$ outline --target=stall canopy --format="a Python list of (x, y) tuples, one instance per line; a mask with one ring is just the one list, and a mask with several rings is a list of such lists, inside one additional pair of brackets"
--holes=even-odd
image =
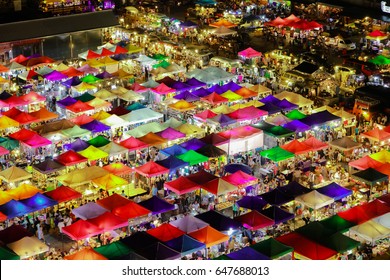
[(168, 223), (165, 223), (156, 228), (151, 229), (146, 232), (163, 242), (169, 241), (170, 240), (181, 236), (185, 234), (185, 232), (174, 226)]
[(6, 248), (2, 247), (0, 247), (0, 259), (3, 260), (19, 260), (20, 258), (19, 256), (12, 251)]
[(149, 245), (145, 247), (141, 250), (137, 252), (138, 254), (146, 259), (151, 260), (171, 260), (180, 259), (181, 255), (178, 251), (174, 250), (160, 242), (158, 242), (151, 245)]
[(203, 185), (215, 179), (216, 179), (220, 178), (208, 172), (203, 169), (201, 169), (201, 170), (195, 173), (191, 174), (186, 177), (187, 178), (193, 182), (199, 185)]
[(273, 220), (274, 220), (275, 224), (283, 223), (289, 220), (294, 218), (294, 214), (288, 212), (276, 206), (272, 206), (270, 207), (265, 209), (260, 212), (262, 214)]
[(237, 203), (240, 207), (252, 210), (256, 210), (259, 211), (263, 209), (268, 203), (260, 196), (243, 196), (239, 201), (238, 199)]
[(202, 184), (201, 188), (213, 194), (218, 196), (221, 195), (237, 190), (237, 188), (235, 185), (231, 184), (224, 180), (220, 178), (219, 178), (212, 180), (204, 184)]
[(75, 253), (68, 255), (63, 258), (66, 260), (86, 260), (95, 261), (102, 260), (106, 260), (108, 259), (91, 248), (83, 248)]
[(262, 56), (262, 53), (255, 50), (251, 48), (248, 48), (242, 51), (238, 52), (238, 55), (243, 57), (246, 58), (253, 58)]
[(77, 221), (68, 226), (63, 227), (62, 229), (62, 233), (67, 235), (68, 236), (73, 240), (80, 240), (95, 236), (103, 232), (103, 230), (95, 225), (91, 223), (88, 221), (81, 219)]
[(132, 151), (147, 148), (149, 145), (136, 138), (132, 137), (129, 138), (121, 142), (120, 141), (120, 145), (126, 148), (130, 151)]
[(94, 120), (85, 124), (80, 125), (81, 128), (86, 129), (92, 132), (93, 133), (97, 133), (110, 130), (110, 126), (103, 124), (103, 123), (96, 120)]
[(387, 228), (380, 224), (372, 220), (368, 221), (350, 228), (350, 232), (354, 234), (356, 234), (367, 241), (371, 242), (373, 245), (378, 240), (389, 237), (390, 235), (390, 228)]
[(257, 251), (250, 247), (245, 247), (243, 248), (228, 254), (227, 253), (227, 257), (233, 260), (270, 260), (270, 258)]
[(106, 258), (110, 260), (120, 260), (127, 259), (127, 257), (132, 251), (132, 250), (122, 243), (118, 241), (119, 242), (115, 242), (92, 249)]
[(334, 182), (327, 185), (317, 189), (318, 192), (329, 197), (333, 198), (335, 201), (340, 200), (348, 196), (352, 195), (352, 190), (347, 189)]
[(184, 232), (188, 234), (188, 233), (196, 231), (203, 228), (207, 227), (209, 224), (203, 221), (202, 220), (190, 215), (187, 215), (177, 220), (171, 221), (170, 224), (178, 228)]
[(159, 240), (143, 231), (139, 231), (119, 241), (120, 242), (124, 244), (129, 248), (138, 252), (147, 246), (159, 242)]
[[(79, 138), (75, 140), (75, 141), (68, 144), (65, 144), (64, 147), (67, 150), (71, 150), (75, 152), (77, 152), (85, 149), (89, 147), (89, 144), (85, 141)], [(76, 155), (80, 155), (76, 153)]]
[(64, 202), (75, 199), (81, 198), (82, 194), (66, 186), (60, 186), (54, 190), (46, 192), (43, 194), (55, 200), (59, 203)]
[(34, 234), (29, 231), (22, 226), (20, 225), (13, 224), (11, 226), (0, 231), (0, 241), (4, 244), (12, 243), (21, 239), (27, 236), (33, 236)]
[(314, 137), (312, 136), (302, 142), (303, 143), (308, 146), (314, 151), (316, 151), (328, 148), (329, 145), (326, 143), (322, 142)]
[(107, 209), (93, 202), (90, 202), (74, 209), (72, 209), (72, 213), (77, 217), (82, 218), (80, 219), (86, 220), (90, 219), (95, 218), (108, 211)]
[(175, 250), (181, 253), (182, 257), (183, 256), (196, 252), (205, 248), (205, 244), (204, 244), (189, 236), (185, 234), (183, 235), (165, 242), (166, 245)]
[[(197, 138), (193, 138), (189, 140), (180, 144), (180, 148), (181, 147), (185, 149), (186, 149), (184, 153), (188, 151), (189, 150), (197, 150), (201, 148), (207, 144)], [(0, 144), (1, 146), (1, 142)], [(179, 154), (181, 154), (180, 152)]]
[(101, 159), (109, 157), (107, 156), (109, 155), (105, 152), (93, 146), (89, 146), (88, 148), (79, 152), (78, 153), (86, 158), (90, 161), (98, 160)]
[(385, 141), (389, 139), (390, 139), (390, 133), (387, 132), (378, 128), (375, 128), (371, 130), (366, 132), (361, 133), (361, 136), (366, 137), (374, 141), (379, 141), (377, 142)]
[(219, 231), (223, 232), (227, 232), (230, 230), (235, 230), (239, 229), (242, 225), (241, 223), (225, 216), (213, 210), (196, 215), (195, 217), (207, 223), (213, 228)]
[(65, 166), (69, 166), (85, 162), (87, 162), (88, 159), (87, 158), (72, 150), (70, 150), (58, 156), (55, 160), (61, 164)]
[(240, 170), (238, 170), (232, 174), (224, 176), (223, 179), (224, 180), (238, 187), (244, 187), (250, 185), (254, 185), (258, 182), (258, 178), (257, 178), (246, 173)]
[(175, 207), (174, 205), (167, 202), (165, 200), (161, 199), (156, 196), (152, 196), (152, 197), (146, 200), (140, 202), (139, 205), (151, 211), (153, 215), (169, 211), (175, 209)]
[(305, 144), (295, 139), (290, 142), (280, 147), (294, 154), (303, 154), (307, 153), (311, 151), (311, 148)]
[(352, 226), (356, 225), (355, 223), (348, 221), (342, 218), (338, 215), (334, 215), (326, 219), (320, 221), (320, 222), (323, 226), (332, 230), (335, 232), (339, 232), (343, 233), (349, 230)]
[(16, 188), (8, 190), (7, 193), (17, 200), (21, 200), (26, 199), (32, 197), (38, 193), (42, 192), (41, 190), (34, 186), (29, 184), (21, 184)]
[(364, 170), (356, 172), (357, 173), (352, 174), (352, 178), (353, 178), (359, 181), (363, 182), (368, 185), (371, 186), (375, 185), (377, 183), (385, 182), (389, 180), (388, 175), (382, 173), (372, 168), (369, 168)]
[(268, 192), (264, 193), (260, 195), (259, 196), (263, 198), (267, 203), (271, 205), (275, 205), (279, 206), (294, 200), (294, 197), (290, 196), (283, 192), (278, 189), (280, 188), (276, 188)]
[(309, 115), (302, 119), (300, 119), (301, 122), (312, 127), (322, 125), (329, 122), (333, 121), (337, 121), (341, 120), (341, 118), (337, 116), (334, 115), (326, 110), (319, 112)]
[(97, 217), (96, 218), (88, 219), (88, 221), (102, 229), (105, 232), (117, 229), (117, 228), (126, 227), (128, 226), (128, 221), (119, 217), (118, 217), (113, 214), (109, 212), (105, 212)]
[(9, 183), (14, 182), (25, 180), (26, 180), (32, 177), (32, 174), (31, 174), (23, 169), (20, 168), (15, 166), (12, 166), (0, 172), (0, 178)]
[(331, 144), (329, 145), (336, 148), (342, 151), (346, 151), (356, 149), (360, 147), (361, 147), (362, 144), (354, 141), (350, 138), (347, 136), (344, 137), (339, 139), (334, 140), (328, 144)]
[(207, 226), (203, 228), (193, 232), (189, 233), (189, 236), (205, 244), (208, 248), (215, 245), (225, 242), (229, 240), (229, 235), (226, 235), (222, 233), (210, 226)]
[(33, 196), (29, 198), (21, 200), (22, 203), (33, 210), (33, 212), (41, 210), (48, 207), (51, 207), (58, 204), (58, 202), (40, 193), (38, 193)]
[(349, 162), (348, 165), (355, 168), (360, 170), (364, 170), (369, 168), (373, 168), (377, 170), (378, 170), (379, 167), (383, 165), (383, 163), (371, 158), (371, 157), (367, 155), (359, 159)]
[(175, 172), (177, 169), (186, 167), (189, 164), (186, 162), (181, 160), (174, 156), (170, 156), (164, 159), (165, 160), (156, 161), (156, 163), (170, 170), (170, 173)]
[(382, 163), (390, 163), (390, 152), (386, 150), (381, 150), (381, 151), (370, 155), (371, 158), (376, 160)]
[(126, 205), (132, 201), (116, 193), (113, 194), (105, 198), (97, 200), (97, 202), (96, 203), (101, 206), (110, 211), (111, 211), (115, 208), (120, 207)]
[(49, 247), (43, 242), (37, 238), (35, 237), (30, 237), (28, 236), (12, 243), (7, 244), (7, 247), (13, 251), (22, 259), (26, 259), (33, 256), (49, 251)]
[(309, 207), (315, 210), (319, 209), (328, 205), (334, 202), (334, 199), (317, 191), (318, 190), (314, 190), (306, 194), (301, 195), (295, 198), (296, 201), (300, 202), (308, 207)]
[(143, 136), (138, 138), (138, 140), (139, 140), (147, 144), (149, 145), (147, 146), (156, 146), (165, 144), (167, 141), (167, 140), (159, 136), (154, 133), (150, 132)]
[(305, 258), (313, 260), (325, 260), (334, 256), (338, 253), (331, 249), (317, 243), (297, 233), (293, 232), (279, 237), (276, 240), (284, 244), (293, 248), (294, 248), (295, 255), (297, 253)]
[(126, 204), (122, 206), (116, 207), (112, 209), (112, 213), (120, 218), (128, 220), (129, 219), (133, 219), (144, 216), (148, 215), (152, 212), (151, 211), (143, 207), (132, 201), (131, 201)]
[(196, 165), (200, 163), (206, 162), (208, 161), (208, 157), (205, 156), (192, 150), (190, 150), (185, 153), (177, 156), (177, 157), (185, 162), (189, 163), (189, 165)]
[(276, 162), (282, 161), (290, 158), (294, 157), (294, 154), (290, 152), (285, 150), (278, 146), (275, 147), (261, 152), (260, 151), (260, 155), (273, 161)]
[(385, 227), (390, 229), (390, 212), (388, 213), (387, 213), (378, 217), (373, 219), (373, 221), (378, 223)]
[(300, 195), (308, 193), (311, 191), (310, 189), (305, 187), (299, 183), (295, 181), (292, 181), (287, 184), (287, 185), (280, 187), (277, 188), (279, 191), (287, 195), (287, 196), (294, 197), (294, 198)]
[(283, 127), (289, 130), (296, 132), (296, 133), (303, 132), (307, 131), (311, 129), (311, 127), (303, 123), (298, 120), (294, 120), (292, 121), (282, 125)]
[(272, 259), (277, 259), (282, 257), (288, 254), (293, 252), (294, 249), (292, 247), (285, 245), (282, 243), (273, 238), (269, 238), (254, 245), (249, 246), (255, 250), (267, 256)]
[(160, 175), (169, 173), (169, 169), (162, 166), (152, 161), (150, 161), (145, 164), (139, 167), (136, 167), (135, 170), (138, 173), (146, 177), (151, 177), (158, 176)]
[(242, 215), (234, 218), (235, 220), (239, 222), (246, 228), (252, 230), (257, 230), (263, 228), (274, 225), (274, 221), (271, 219), (254, 210), (254, 211), (249, 212)]

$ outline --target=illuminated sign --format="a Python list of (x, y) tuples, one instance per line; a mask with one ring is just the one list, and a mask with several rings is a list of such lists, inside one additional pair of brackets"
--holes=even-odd
[(387, 2), (386, 1), (382, 1), (381, 4), (381, 10), (386, 13), (390, 13), (390, 6), (387, 6)]

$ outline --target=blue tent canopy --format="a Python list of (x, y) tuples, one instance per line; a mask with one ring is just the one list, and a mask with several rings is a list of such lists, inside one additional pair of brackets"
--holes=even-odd
[(197, 150), (207, 145), (206, 144), (206, 143), (196, 138), (193, 138), (189, 140), (180, 144), (181, 147), (187, 150), (185, 151), (187, 152), (189, 150)]
[(317, 189), (318, 192), (332, 198), (336, 201), (348, 196), (352, 195), (352, 190), (347, 189), (341, 186), (334, 182), (331, 183), (323, 187)]
[(300, 121), (305, 124), (311, 126), (321, 125), (326, 123), (332, 121), (340, 120), (341, 118), (330, 113), (329, 111), (325, 110), (323, 111), (322, 111), (309, 115), (302, 119)]
[(209, 93), (216, 92), (218, 94), (223, 94), (226, 90), (223, 89), (222, 86), (221, 86), (217, 84), (214, 85), (206, 90), (210, 91), (209, 92)]
[(8, 202), (2, 205), (0, 205), (0, 212), (1, 212), (6, 215), (8, 219), (10, 219), (28, 214), (29, 213), (34, 212), (34, 209), (33, 209), (21, 202), (12, 199)]
[(258, 109), (268, 112), (269, 116), (270, 115), (281, 112), (282, 110), (283, 109), (279, 107), (275, 105), (274, 105), (271, 103), (265, 103), (265, 104), (259, 107), (257, 107)]
[(163, 160), (157, 161), (156, 162), (156, 163), (169, 169), (171, 173), (172, 172), (175, 172), (177, 169), (186, 167), (187, 165), (188, 167), (188, 163), (183, 161), (172, 155)]
[(167, 156), (176, 156), (188, 152), (188, 150), (179, 145), (176, 144), (174, 145), (164, 149), (160, 150), (161, 153)]
[(174, 205), (169, 203), (164, 200), (159, 198), (156, 196), (152, 196), (152, 197), (139, 203), (139, 205), (151, 211), (153, 215), (154, 214), (157, 214), (169, 211), (175, 209), (175, 207)]
[(80, 138), (69, 144), (65, 144), (64, 146), (66, 150), (72, 150), (76, 152), (82, 151), (90, 146), (86, 141), (82, 140)]
[(241, 171), (250, 175), (252, 174), (252, 168), (249, 166), (244, 164), (232, 163), (234, 164), (229, 164), (224, 167), (224, 172), (227, 173), (231, 173), (231, 174), (236, 172), (240, 170)]
[(181, 236), (165, 242), (165, 244), (176, 251), (180, 252), (182, 256), (184, 256), (192, 253), (202, 249), (206, 247), (204, 243), (202, 243), (191, 237), (185, 234)]
[(184, 91), (174, 96), (174, 98), (180, 100), (184, 100), (188, 102), (192, 102), (200, 100), (200, 97), (188, 91)]
[(21, 202), (35, 211), (38, 211), (45, 208), (53, 206), (58, 204), (58, 202), (40, 193), (38, 193), (33, 196), (27, 199), (22, 200), (19, 202)]

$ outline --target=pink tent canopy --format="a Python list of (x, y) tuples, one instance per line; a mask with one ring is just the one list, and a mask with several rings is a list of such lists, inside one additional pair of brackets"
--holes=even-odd
[(387, 36), (387, 34), (380, 31), (380, 30), (376, 30), (368, 34), (368, 36), (373, 37), (383, 37)]
[(159, 94), (163, 94), (163, 95), (175, 92), (176, 90), (172, 88), (169, 87), (163, 83), (162, 82), (159, 86), (152, 88), (152, 92)]
[(214, 105), (223, 103), (227, 103), (229, 100), (226, 98), (220, 95), (215, 92), (212, 93), (206, 96), (201, 98), (201, 100), (211, 104)]
[(5, 148), (1, 146), (0, 147), (0, 156), (4, 155), (9, 154), (10, 151)]
[(239, 109), (227, 115), (230, 117), (239, 121), (256, 119), (266, 115), (268, 114), (267, 112), (259, 109), (253, 106), (250, 106), (245, 108)]
[(236, 128), (218, 133), (218, 135), (219, 135), (227, 139), (235, 139), (244, 138), (253, 135), (257, 133), (261, 133), (263, 131), (262, 130), (249, 126), (242, 126)]
[(243, 187), (256, 184), (258, 182), (258, 178), (257, 178), (246, 173), (240, 170), (239, 170), (234, 173), (223, 177), (222, 178), (222, 179), (238, 187)]
[(169, 169), (166, 168), (152, 161), (150, 161), (145, 164), (139, 167), (136, 167), (135, 170), (138, 173), (146, 177), (152, 177), (160, 175), (169, 173)]
[(300, 20), (301, 19), (297, 17), (293, 14), (291, 14), (291, 15), (283, 19), (286, 25), (287, 24), (292, 22), (296, 22)]
[(87, 111), (94, 110), (94, 107), (91, 106), (78, 100), (77, 102), (69, 106), (66, 106), (66, 109), (75, 113), (78, 113)]
[(98, 73), (99, 71), (98, 69), (90, 66), (91, 65), (85, 64), (84, 65), (76, 69), (79, 71), (83, 72), (85, 74), (89, 74)]
[(22, 101), (23, 100), (29, 104), (40, 102), (42, 102), (46, 101), (46, 99), (45, 97), (40, 95), (34, 91), (30, 91), (30, 92), (22, 96), (21, 97)]
[(200, 119), (204, 121), (207, 119), (212, 118), (218, 115), (216, 114), (210, 110), (206, 110), (204, 111), (203, 111), (194, 115), (194, 117)]
[(164, 187), (174, 192), (179, 195), (180, 195), (191, 192), (200, 188), (200, 185), (199, 185), (192, 181), (187, 178), (187, 177), (182, 176), (177, 179), (172, 181), (166, 182), (164, 185)]
[(262, 56), (262, 53), (257, 51), (252, 48), (248, 48), (242, 51), (238, 52), (238, 55), (243, 57), (246, 58), (251, 58), (258, 57)]
[(53, 143), (49, 140), (37, 134), (35, 134), (35, 135), (28, 139), (23, 141), (22, 142), (27, 145), (33, 148), (36, 148), (46, 146), (51, 144)]
[(160, 132), (156, 133), (159, 136), (168, 140), (173, 140), (186, 137), (186, 134), (185, 134), (170, 127), (169, 127), (164, 130)]
[(122, 146), (126, 148), (130, 151), (132, 151), (147, 148), (149, 145), (136, 138), (132, 137), (129, 138), (119, 143)]

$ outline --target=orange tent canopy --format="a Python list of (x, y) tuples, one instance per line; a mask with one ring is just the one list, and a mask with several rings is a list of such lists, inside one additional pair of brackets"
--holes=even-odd
[(32, 185), (27, 184), (23, 184), (14, 189), (6, 191), (10, 194), (10, 195), (14, 197), (18, 200), (26, 199), (31, 197), (38, 193), (38, 192), (42, 193), (43, 192), (36, 187)]
[(223, 26), (229, 28), (237, 26), (237, 25), (225, 19), (222, 19), (220, 20), (210, 24), (209, 25), (213, 27), (219, 27)]
[(163, 144), (167, 142), (166, 139), (163, 138), (159, 136), (154, 133), (151, 132), (143, 136), (137, 139), (151, 146), (154, 146)]
[(64, 257), (65, 260), (107, 260), (107, 258), (90, 248), (85, 248), (75, 253)]
[(208, 247), (219, 244), (223, 242), (225, 242), (229, 240), (229, 236), (222, 233), (215, 229), (210, 226), (206, 226), (206, 227), (190, 233), (188, 235), (199, 241), (203, 243)]

